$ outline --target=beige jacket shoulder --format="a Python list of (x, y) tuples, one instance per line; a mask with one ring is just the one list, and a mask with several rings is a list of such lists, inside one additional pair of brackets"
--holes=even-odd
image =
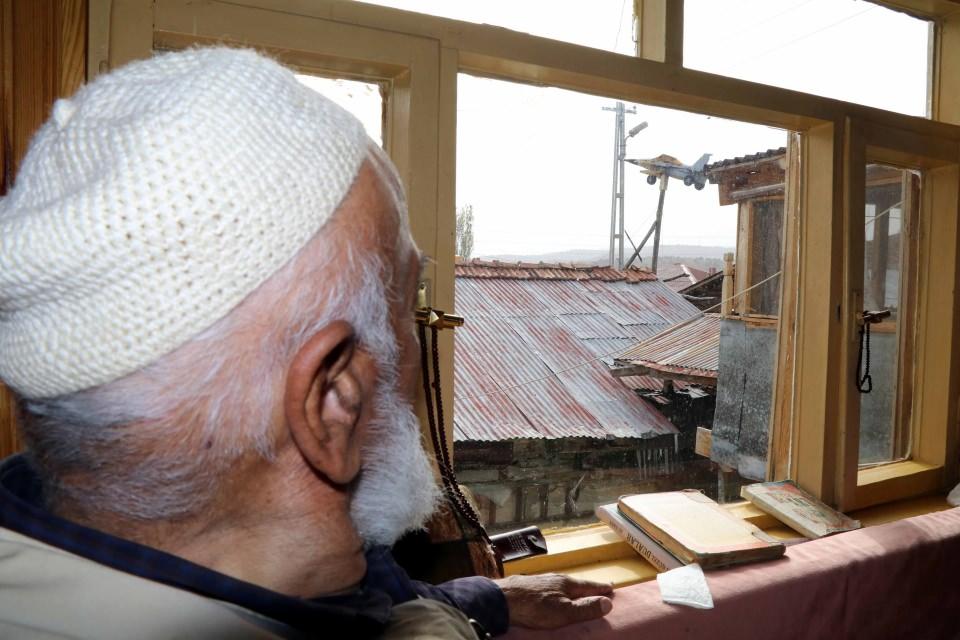
[[(229, 638), (241, 640), (309, 637), (286, 625), (230, 603), (211, 599), (121, 572), (6, 529), (0, 528), (0, 638), (46, 639), (50, 638), (117, 639)], [(392, 638), (475, 638), (463, 613), (434, 601), (417, 601), (395, 607), (393, 620), (384, 637)], [(317, 637), (323, 637), (323, 630), (318, 630)]]

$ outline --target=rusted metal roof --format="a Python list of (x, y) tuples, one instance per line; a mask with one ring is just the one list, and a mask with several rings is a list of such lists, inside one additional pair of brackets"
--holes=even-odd
[(473, 260), (456, 264), (456, 272), (459, 277), (534, 280), (578, 280), (623, 281), (632, 282), (657, 280), (657, 276), (649, 271), (637, 268), (632, 268), (623, 271), (604, 266), (584, 266), (541, 263), (506, 263), (495, 260), (491, 261)]
[(615, 360), (615, 366), (626, 370), (637, 369), (648, 369), (651, 376), (658, 373), (688, 375), (692, 377), (716, 380), (719, 366), (720, 320), (719, 314), (705, 314), (697, 319), (669, 328), (655, 336), (644, 341), (617, 356)]
[(664, 283), (668, 285), (672, 290), (683, 293), (685, 289), (696, 284), (698, 282), (706, 279), (716, 274), (709, 271), (686, 265), (682, 263), (678, 263), (673, 265), (665, 265), (658, 269), (658, 275)]
[(635, 389), (662, 390), (662, 381), (647, 377), (634, 377), (626, 383), (611, 376), (612, 357), (679, 322), (698, 315), (698, 310), (651, 274), (637, 269), (624, 273), (610, 268), (538, 264), (507, 264), (475, 261), (456, 265), (456, 312), (465, 316), (466, 324), (455, 331), (455, 440), (493, 441), (519, 438), (612, 437), (647, 437), (676, 432), (676, 428), (654, 407), (636, 394)]
[(685, 294), (694, 294), (705, 286), (715, 282), (723, 278), (723, 271), (717, 271), (696, 282), (685, 287), (678, 292), (682, 295)]
[(709, 271), (690, 266), (685, 264), (681, 264), (681, 268), (693, 284), (714, 274)]

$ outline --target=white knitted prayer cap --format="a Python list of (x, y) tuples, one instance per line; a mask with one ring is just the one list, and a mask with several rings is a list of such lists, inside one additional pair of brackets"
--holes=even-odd
[(11, 192), (0, 202), (0, 378), (25, 397), (44, 398), (82, 390), (115, 380), (150, 364), (218, 321), (289, 260), (318, 232), (347, 194), (367, 154), (369, 140), (358, 121), (335, 104), (297, 82), (291, 71), (250, 50), (207, 48), (159, 55), (98, 78), (70, 99), (56, 102), (52, 116), (34, 137)]

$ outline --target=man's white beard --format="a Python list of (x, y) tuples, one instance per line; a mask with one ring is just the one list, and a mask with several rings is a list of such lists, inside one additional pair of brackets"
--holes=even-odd
[(367, 545), (391, 545), (405, 532), (422, 527), (437, 506), (440, 494), (429, 459), (421, 444), (419, 422), (410, 403), (399, 395), (394, 384), (382, 384), (375, 401), (376, 417), (371, 421), (363, 454), (362, 470), (353, 493), (351, 504), (351, 515), (358, 532)]

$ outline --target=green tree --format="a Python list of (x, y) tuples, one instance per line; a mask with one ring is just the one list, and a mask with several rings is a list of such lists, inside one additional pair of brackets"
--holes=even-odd
[(473, 227), (474, 214), (472, 205), (467, 204), (457, 210), (456, 217), (455, 230), (456, 254), (466, 260), (471, 258), (474, 244)]

